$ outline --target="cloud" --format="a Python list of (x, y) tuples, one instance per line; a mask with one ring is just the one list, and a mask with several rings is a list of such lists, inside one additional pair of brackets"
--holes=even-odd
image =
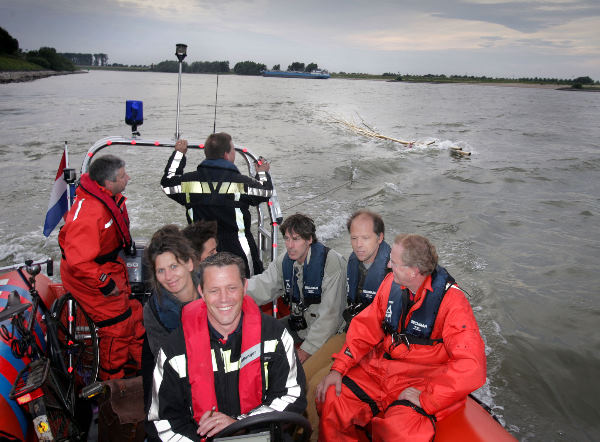
[(346, 37), (349, 43), (369, 50), (390, 51), (429, 51), (452, 50), (475, 50), (479, 48), (522, 47), (535, 48), (541, 51), (560, 50), (566, 55), (585, 55), (596, 56), (600, 54), (600, 48), (597, 31), (600, 27), (600, 19), (595, 17), (579, 19), (533, 32), (524, 33), (498, 24), (492, 24), (488, 22), (445, 18), (421, 15), (400, 28), (355, 33)]
[(188, 62), (203, 60), (229, 60), (232, 67), (237, 61), (249, 60), (285, 66), (295, 60), (313, 61), (333, 71), (366, 72), (377, 73), (397, 70), (399, 66), (409, 66), (410, 71), (443, 72), (455, 59), (463, 72), (475, 71), (490, 74), (518, 68), (520, 73), (537, 73), (546, 60), (548, 70), (569, 73), (587, 70), (591, 76), (600, 77), (600, 2), (596, 0), (534, 0), (512, 1), (488, 0), (326, 0), (129, 0), (21, 0), (0, 3), (1, 24), (20, 42), (23, 49), (36, 49), (41, 46), (53, 46), (60, 52), (101, 52), (109, 54), (109, 61), (130, 64), (149, 64), (173, 57), (174, 43), (181, 42), (189, 44)]
[(571, 21), (592, 16), (600, 17), (600, 4), (594, 0), (536, 0), (514, 1), (476, 0), (466, 0), (453, 2), (443, 2), (438, 4), (439, 8), (433, 15), (443, 18), (478, 21), (501, 25), (525, 33), (533, 33), (547, 28), (565, 24)]

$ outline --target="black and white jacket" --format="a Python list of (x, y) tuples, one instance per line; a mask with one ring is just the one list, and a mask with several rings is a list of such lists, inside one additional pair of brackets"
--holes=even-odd
[[(183, 329), (180, 327), (171, 333), (164, 347), (160, 349), (153, 374), (153, 387), (148, 419), (154, 426), (160, 440), (177, 440), (184, 441), (201, 439), (196, 433), (197, 425), (193, 418), (191, 386), (188, 377), (187, 357)], [(303, 413), (306, 407), (306, 382), (303, 369), (297, 358), (293, 339), (286, 329), (274, 318), (263, 314), (261, 330), (261, 363), (263, 375), (263, 397), (262, 404), (247, 415), (253, 415), (273, 411), (286, 411)], [(241, 326), (227, 338), (226, 343), (222, 343), (217, 332), (211, 328), (211, 353), (216, 365), (214, 373), (215, 389), (219, 411), (239, 419), (240, 408), (238, 391), (239, 365), (241, 346)]]
[(184, 173), (187, 158), (180, 152), (174, 151), (167, 163), (161, 183), (164, 193), (185, 207), (188, 224), (200, 220), (217, 221), (218, 246), (220, 251), (227, 251), (244, 258), (248, 269), (247, 276), (262, 273), (263, 267), (258, 254), (258, 249), (250, 229), (251, 221), (250, 206), (256, 206), (263, 202), (267, 202), (272, 195), (273, 186), (270, 176), (267, 172), (258, 172), (255, 179), (240, 173), (234, 164), (224, 159), (206, 159), (192, 172)]

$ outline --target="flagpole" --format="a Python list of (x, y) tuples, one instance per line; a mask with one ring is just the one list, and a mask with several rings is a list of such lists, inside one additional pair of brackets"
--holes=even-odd
[[(69, 167), (68, 145), (67, 141), (66, 140), (64, 143), (65, 161), (65, 169), (68, 169)], [(68, 210), (70, 210), (71, 206), (71, 185), (67, 180), (67, 196)], [(64, 173), (63, 171), (63, 179), (65, 178)]]

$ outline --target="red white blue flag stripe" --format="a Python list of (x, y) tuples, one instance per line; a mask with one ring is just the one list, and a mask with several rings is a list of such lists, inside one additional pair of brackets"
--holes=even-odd
[(68, 185), (63, 178), (63, 172), (66, 167), (66, 153), (64, 150), (62, 157), (54, 183), (52, 188), (51, 195), (45, 220), (43, 233), (47, 238), (66, 214), (68, 210)]

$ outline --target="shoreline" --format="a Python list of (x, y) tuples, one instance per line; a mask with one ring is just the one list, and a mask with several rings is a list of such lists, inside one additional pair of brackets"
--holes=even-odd
[(39, 71), (0, 71), (0, 84), (15, 83), (32, 81), (43, 78), (60, 75), (65, 75), (83, 73), (87, 73), (87, 71), (60, 71), (43, 70)]
[[(445, 81), (418, 81), (412, 80), (401, 81), (376, 78), (356, 77), (336, 77), (332, 76), (331, 78), (353, 80), (378, 80), (382, 81), (403, 83), (446, 84), (457, 84), (491, 86), (542, 89), (546, 89), (579, 92), (600, 92), (600, 88), (585, 88), (578, 89), (563, 85), (557, 84), (524, 83), (520, 82), (466, 81), (447, 82)], [(90, 72), (86, 70), (63, 71), (39, 70), (41, 71), (0, 71), (0, 84), (27, 82), (58, 75), (81, 74)], [(104, 70), (129, 71), (120, 69), (97, 69)]]
[(600, 89), (596, 89), (584, 88), (579, 89), (569, 86), (553, 84), (537, 84), (513, 82), (514, 83), (505, 83), (497, 82), (499, 83), (489, 82), (465, 82), (460, 84), (472, 84), (489, 86), (512, 87), (526, 88), (545, 89), (559, 90), (564, 91), (587, 92), (600, 92)]
[(475, 81), (458, 81), (454, 82), (448, 81), (416, 81), (406, 80), (407, 81), (385, 80), (389, 82), (406, 83), (434, 84), (439, 85), (443, 84), (446, 85), (451, 84), (491, 86), (504, 87), (529, 88), (536, 89), (545, 89), (565, 91), (586, 92), (600, 92), (600, 87), (596, 86), (589, 88), (584, 87), (580, 89), (574, 88), (570, 86), (562, 84), (527, 83), (523, 82), (505, 82), (483, 81), (479, 82)]

